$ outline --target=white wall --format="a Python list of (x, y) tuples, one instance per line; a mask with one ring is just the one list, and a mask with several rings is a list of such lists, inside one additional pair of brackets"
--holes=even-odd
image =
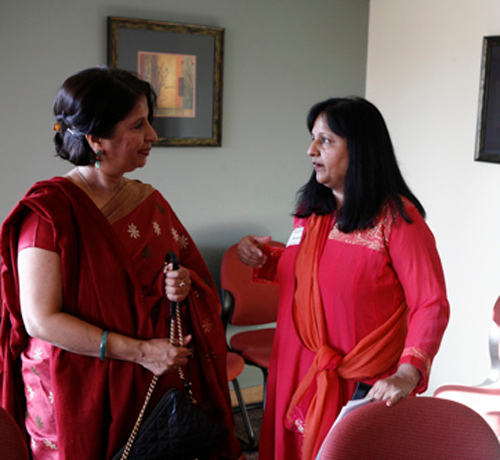
[(106, 63), (106, 16), (117, 16), (224, 27), (226, 32), (225, 49), (223, 119), (223, 146), (219, 148), (155, 148), (145, 169), (133, 175), (156, 186), (169, 200), (201, 249), (216, 279), (223, 251), (246, 233), (271, 234), (277, 239), (287, 239), (291, 225), (291, 214), (296, 191), (308, 178), (312, 167), (305, 153), (310, 138), (305, 126), (305, 113), (313, 103), (333, 95), (364, 94), (369, 0), (140, 0), (0, 0), (0, 220), (4, 219), (8, 212), (34, 181), (67, 172), (70, 166), (54, 157), (52, 102), (57, 89), (64, 79), (80, 69)]
[(500, 240), (498, 230), (500, 226), (500, 164), (474, 162), (481, 62), (482, 38), (488, 35), (500, 35), (500, 0), (370, 0), (370, 13), (366, 96), (381, 109), (389, 126), (404, 173), (414, 191), (421, 199), (428, 212), (428, 222), (436, 237), (444, 266), (452, 312), (451, 321), (433, 370), (430, 390), (442, 383), (453, 381), (468, 384), (477, 384), (485, 378), (489, 367), (487, 339), (491, 322), (493, 304), (500, 293)]

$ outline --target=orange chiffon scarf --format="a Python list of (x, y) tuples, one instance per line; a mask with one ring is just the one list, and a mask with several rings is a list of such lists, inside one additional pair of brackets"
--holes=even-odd
[[(347, 379), (360, 380), (376, 376), (397, 363), (402, 353), (407, 332), (406, 319), (408, 310), (404, 302), (389, 320), (360, 341), (350, 353), (343, 356), (329, 346), (325, 317), (318, 277), (318, 268), (324, 246), (329, 234), (332, 220), (331, 216), (318, 216), (313, 214), (309, 220), (305, 236), (298, 254), (295, 268), (296, 286), (292, 310), (297, 333), (305, 347), (316, 354), (314, 361), (293, 395), (286, 416), (287, 427), (301, 427), (304, 437), (302, 449), (302, 459), (314, 459), (330, 426), (322, 426), (322, 422), (332, 418), (327, 416), (333, 412), (338, 413), (341, 397), (339, 379)], [(305, 414), (305, 420), (299, 420), (300, 414)], [(312, 397), (304, 398), (312, 390)], [(297, 410), (301, 403), (307, 405)]]

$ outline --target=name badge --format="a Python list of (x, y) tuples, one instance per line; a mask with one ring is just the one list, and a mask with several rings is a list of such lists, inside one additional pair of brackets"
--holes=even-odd
[(291, 234), (286, 246), (297, 245), (300, 243), (304, 231), (304, 227), (298, 227), (293, 230), (292, 234)]

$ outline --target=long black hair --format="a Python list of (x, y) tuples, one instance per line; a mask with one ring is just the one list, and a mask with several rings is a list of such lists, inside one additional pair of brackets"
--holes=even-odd
[(58, 127), (54, 140), (57, 155), (62, 158), (76, 165), (86, 165), (93, 164), (96, 160), (94, 152), (84, 137), (89, 134), (104, 138), (109, 138), (113, 135), (116, 125), (128, 115), (136, 105), (141, 97), (146, 97), (149, 111), (148, 118), (152, 122), (156, 108), (156, 94), (149, 83), (139, 78), (129, 71), (106, 67), (96, 67), (86, 69), (68, 78), (59, 89), (54, 102), (54, 113)]
[(307, 117), (307, 125), (310, 133), (318, 116), (325, 115), (329, 128), (336, 134), (346, 139), (349, 153), (349, 163), (345, 181), (343, 206), (338, 210), (336, 200), (331, 189), (317, 182), (314, 170), (309, 180), (298, 192), (295, 217), (307, 217), (314, 213), (323, 215), (338, 211), (338, 224), (340, 230), (346, 233), (369, 228), (385, 204), (389, 205), (408, 222), (412, 222), (405, 209), (402, 197), (408, 198), (425, 218), (425, 209), (407, 185), (400, 171), (386, 124), (380, 112), (373, 104), (362, 98), (333, 98), (316, 104), (311, 108)]

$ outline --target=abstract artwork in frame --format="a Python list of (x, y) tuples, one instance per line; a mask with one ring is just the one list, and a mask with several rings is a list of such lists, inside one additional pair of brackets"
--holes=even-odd
[(157, 146), (221, 146), (222, 130), (222, 93), (224, 30), (221, 28), (115, 17), (108, 17), (108, 65), (131, 71), (150, 82), (158, 97), (158, 107), (153, 125), (158, 135)]
[(480, 161), (496, 163), (500, 163), (500, 36), (491, 36), (483, 38), (483, 48), (481, 74), (481, 83), (476, 147), (475, 160)]

